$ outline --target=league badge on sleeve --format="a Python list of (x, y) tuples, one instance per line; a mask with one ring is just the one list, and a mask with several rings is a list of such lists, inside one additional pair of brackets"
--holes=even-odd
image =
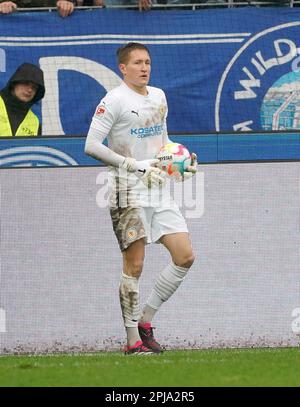
[(103, 105), (99, 105), (96, 110), (95, 115), (98, 116), (103, 116), (106, 111), (105, 107)]

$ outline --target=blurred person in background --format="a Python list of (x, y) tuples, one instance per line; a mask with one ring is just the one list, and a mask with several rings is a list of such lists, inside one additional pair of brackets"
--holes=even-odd
[(35, 65), (28, 63), (23, 63), (16, 71), (9, 80), (4, 88), (0, 92), (0, 137), (27, 136), (36, 136), (41, 134), (41, 125), (37, 116), (32, 112), (31, 107), (44, 97), (45, 91), (43, 71)]
[(72, 0), (22, 0), (6, 1), (0, 0), (0, 14), (10, 14), (14, 12), (19, 8), (29, 8), (46, 7), (44, 8), (51, 7), (57, 7), (58, 14), (62, 17), (66, 17), (70, 15), (74, 10), (74, 5)]

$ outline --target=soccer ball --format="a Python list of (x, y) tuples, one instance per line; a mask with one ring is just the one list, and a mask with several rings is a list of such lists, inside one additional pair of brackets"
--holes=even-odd
[(163, 170), (171, 177), (177, 177), (183, 174), (187, 167), (191, 165), (191, 156), (187, 148), (181, 144), (177, 143), (169, 143), (161, 147), (156, 157), (159, 161), (157, 167)]

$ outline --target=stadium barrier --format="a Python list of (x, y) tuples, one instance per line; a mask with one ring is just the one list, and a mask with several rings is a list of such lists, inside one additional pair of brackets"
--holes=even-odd
[[(157, 335), (161, 342), (171, 348), (185, 348), (287, 346), (298, 346), (300, 329), (299, 210), (299, 161), (300, 151), (299, 134), (287, 134), (247, 135), (211, 135), (201, 136), (177, 138), (191, 149), (197, 146), (200, 157), (204, 157), (196, 177), (184, 184), (169, 184), (170, 189), (187, 220), (197, 258), (192, 270), (176, 294), (162, 308), (155, 320)], [(49, 138), (10, 140), (10, 145), (28, 147), (27, 155), (16, 150), (12, 157), (22, 156), (24, 160), (7, 163), (0, 171), (1, 248), (0, 293), (0, 353), (96, 351), (119, 349), (124, 341), (124, 331), (118, 300), (118, 287), (122, 263), (106, 205), (107, 191), (107, 168), (82, 161), (83, 138), (66, 138)], [(158, 273), (169, 260), (166, 252), (158, 245), (152, 245), (147, 250), (147, 257), (141, 281), (141, 300), (143, 304)], [(61, 149), (54, 162), (38, 161), (34, 148), (39, 143), (44, 147)], [(76, 164), (59, 161), (65, 159), (67, 154)], [(0, 145), (5, 145), (4, 152), (9, 150), (6, 139), (0, 141)], [(256, 161), (260, 148), (264, 162)]]
[[(166, 346), (183, 348), (202, 347), (299, 346), (299, 338), (299, 299), (299, 163), (258, 163), (250, 164), (204, 165), (199, 173), (195, 200), (188, 199), (189, 208), (181, 208), (186, 215), (197, 259), (182, 287), (162, 309), (155, 321), (158, 337)], [(100, 205), (105, 194), (105, 175), (102, 168), (19, 169), (1, 170), (1, 314), (0, 353), (69, 351), (76, 350), (87, 351), (119, 348), (125, 339), (118, 301), (118, 285), (122, 266), (121, 257), (113, 234), (107, 209)], [(147, 249), (147, 259), (141, 280), (141, 298), (143, 304), (158, 272), (169, 261), (165, 251), (155, 245)]]
[[(215, 134), (217, 133), (197, 134), (187, 136), (170, 134), (170, 138), (176, 142), (187, 145), (189, 149), (197, 154), (200, 163), (216, 163), (236, 161), (295, 160), (300, 159), (300, 132), (291, 132), (231, 133)], [(73, 137), (69, 136), (59, 137), (43, 137), (0, 137), (0, 168), (48, 166), (98, 166), (102, 164), (84, 153), (85, 137)]]

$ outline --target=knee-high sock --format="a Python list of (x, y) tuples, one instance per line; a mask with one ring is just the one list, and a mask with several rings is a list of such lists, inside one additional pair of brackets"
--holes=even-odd
[(140, 305), (139, 304), (139, 282), (137, 278), (128, 276), (123, 273), (122, 272), (119, 288), (120, 303), (125, 327), (127, 335), (127, 341), (130, 346), (134, 345), (140, 338), (138, 331), (138, 322)]
[(151, 322), (155, 314), (162, 304), (170, 298), (177, 289), (184, 279), (189, 269), (189, 268), (180, 267), (171, 262), (159, 275), (155, 283), (154, 289), (152, 291), (149, 297), (143, 310), (140, 318), (140, 322)]
[(139, 282), (137, 278), (126, 275), (122, 272), (119, 288), (120, 303), (125, 327), (136, 328), (138, 323), (139, 309)]

